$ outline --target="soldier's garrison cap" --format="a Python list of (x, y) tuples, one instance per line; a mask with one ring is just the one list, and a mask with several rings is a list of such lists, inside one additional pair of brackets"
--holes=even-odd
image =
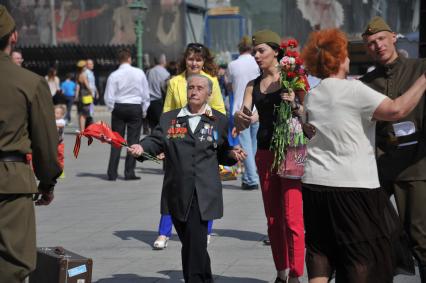
[(374, 16), (368, 24), (365, 30), (362, 35), (363, 36), (369, 36), (377, 33), (383, 31), (393, 32), (391, 28), (389, 26), (384, 20), (384, 19), (378, 16)]
[(15, 22), (7, 10), (5, 6), (1, 5), (0, 6), (0, 38), (8, 34), (14, 30), (15, 26)]
[(281, 40), (280, 36), (276, 33), (272, 31), (268, 30), (259, 30), (252, 35), (252, 40), (253, 46), (255, 46), (264, 43), (273, 43), (279, 45), (280, 45), (281, 41)]

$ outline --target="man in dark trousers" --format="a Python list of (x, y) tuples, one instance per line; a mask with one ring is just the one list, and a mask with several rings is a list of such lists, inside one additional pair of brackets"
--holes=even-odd
[[(426, 140), (426, 119), (425, 99), (424, 95), (414, 110), (404, 119), (395, 123), (389, 122), (377, 122), (376, 137), (379, 175), (381, 184), (389, 193), (394, 194), (400, 218), (407, 232), (410, 237), (414, 254), (419, 263), (419, 269), (422, 283), (426, 283)], [(396, 40), (396, 35), (381, 17), (373, 17), (363, 34), (363, 38), (369, 54), (376, 62), (376, 69), (363, 76), (362, 81), (378, 91), (394, 99), (406, 91), (420, 75), (426, 73), (426, 59), (407, 59), (397, 53), (395, 46)]]
[[(118, 52), (118, 58), (120, 62), (119, 68), (110, 75), (108, 79), (104, 95), (104, 101), (108, 108), (112, 110), (111, 126), (112, 130), (118, 132), (123, 138), (127, 129), (127, 140), (128, 144), (137, 143), (140, 138), (142, 123), (142, 118), (146, 116), (147, 110), (150, 104), (149, 86), (145, 74), (141, 69), (131, 66), (132, 59), (130, 50), (125, 48)], [(107, 173), (109, 180), (115, 181), (117, 177), (117, 173), (121, 149), (111, 146), (111, 150)], [(129, 153), (126, 157), (124, 174), (125, 180), (136, 180), (141, 179), (135, 173), (136, 160)]]
[[(36, 236), (33, 194), (40, 193), (36, 199), (36, 205), (47, 205), (54, 199), (53, 189), (61, 170), (57, 162), (57, 153), (58, 137), (56, 128), (52, 101), (49, 89), (45, 79), (13, 63), (9, 55), (13, 46), (17, 40), (16, 24), (4, 6), (0, 5), (0, 90), (0, 154), (0, 283), (21, 283), (36, 266)], [(40, 181), (37, 187), (32, 169), (26, 157), (31, 152), (35, 174)]]
[(162, 114), (159, 124), (151, 135), (142, 140), (139, 144), (132, 145), (128, 151), (141, 160), (141, 154), (145, 152), (154, 155), (164, 152), (166, 157), (165, 173), (162, 192), (161, 209), (161, 214), (171, 214), (172, 220), (182, 244), (182, 263), (185, 282), (213, 282), (209, 255), (207, 251), (207, 226), (208, 220), (221, 218), (223, 214), (222, 186), (219, 174), (218, 164), (231, 165), (245, 158), (245, 153), (240, 149), (233, 149), (229, 146), (227, 138), (227, 118), (219, 112), (211, 109), (207, 102), (212, 90), (212, 81), (203, 75), (192, 75), (187, 78), (187, 89), (188, 103), (186, 107), (168, 112)]
[(164, 103), (164, 99), (166, 92), (167, 87), (167, 83), (170, 77), (170, 73), (166, 70), (166, 57), (163, 53), (157, 57), (153, 58), (156, 65), (147, 72), (147, 79), (149, 84), (150, 92), (150, 104), (147, 116), (149, 124), (151, 131), (156, 127), (159, 121), (163, 108)]

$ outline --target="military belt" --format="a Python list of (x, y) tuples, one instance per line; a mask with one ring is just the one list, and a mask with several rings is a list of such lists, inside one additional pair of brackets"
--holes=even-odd
[(0, 150), (0, 162), (22, 162), (27, 163), (27, 160), (26, 155), (23, 154), (18, 152), (1, 152)]

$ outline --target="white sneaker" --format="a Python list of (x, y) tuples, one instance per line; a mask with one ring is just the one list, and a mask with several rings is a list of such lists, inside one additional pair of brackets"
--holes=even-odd
[(161, 250), (166, 248), (168, 244), (169, 237), (163, 236), (165, 235), (160, 235), (156, 240), (153, 245), (153, 248), (156, 250)]

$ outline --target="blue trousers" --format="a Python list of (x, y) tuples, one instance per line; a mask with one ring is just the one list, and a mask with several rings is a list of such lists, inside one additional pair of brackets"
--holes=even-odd
[(259, 185), (259, 178), (255, 161), (255, 157), (257, 149), (257, 134), (259, 126), (259, 122), (257, 122), (252, 124), (246, 129), (239, 134), (239, 141), (241, 146), (247, 154), (247, 158), (243, 161), (245, 169), (242, 175), (242, 183), (249, 185)]
[[(171, 237), (172, 231), (172, 225), (173, 227), (172, 219), (171, 215), (167, 214), (162, 214), (160, 220), (158, 231), (159, 235), (163, 235), (169, 237)], [(209, 236), (211, 234), (213, 221), (209, 219), (208, 224), (208, 232)]]

